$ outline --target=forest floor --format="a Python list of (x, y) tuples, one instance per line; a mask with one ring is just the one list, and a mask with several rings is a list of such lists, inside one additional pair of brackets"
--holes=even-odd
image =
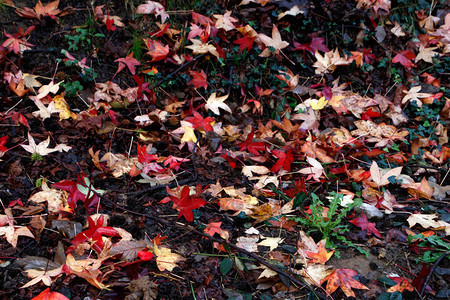
[(450, 119), (450, 7), (444, 1), (332, 0), (161, 1), (44, 1), (0, 0), (0, 203), (0, 299), (294, 299), (449, 299), (450, 281), (450, 192), (448, 127)]

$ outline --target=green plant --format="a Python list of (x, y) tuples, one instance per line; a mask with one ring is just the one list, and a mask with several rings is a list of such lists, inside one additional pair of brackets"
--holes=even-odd
[(105, 35), (101, 33), (97, 33), (94, 26), (94, 22), (93, 18), (88, 18), (85, 25), (76, 27), (73, 34), (66, 34), (65, 37), (69, 45), (68, 51), (76, 51), (82, 49), (88, 49), (94, 47), (98, 42), (99, 37), (104, 39)]
[(427, 263), (433, 263), (444, 253), (450, 251), (450, 243), (447, 241), (436, 235), (427, 236), (426, 238), (423, 234), (413, 235), (408, 236), (408, 242), (414, 247), (418, 247), (426, 250), (423, 255), (418, 258), (417, 261), (423, 261)]
[(71, 97), (75, 96), (79, 90), (80, 91), (83, 90), (83, 86), (81, 85), (79, 81), (74, 81), (72, 82), (62, 83), (61, 85), (63, 86), (68, 96)]

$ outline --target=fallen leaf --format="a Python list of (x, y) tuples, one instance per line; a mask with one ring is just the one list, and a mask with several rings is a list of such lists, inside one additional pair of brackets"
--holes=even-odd
[(331, 295), (339, 286), (347, 297), (356, 297), (355, 293), (353, 292), (352, 288), (359, 289), (368, 289), (367, 287), (356, 280), (352, 278), (358, 274), (355, 270), (339, 268), (337, 269), (324, 280), (322, 281), (327, 281), (326, 291)]
[(181, 255), (174, 253), (171, 252), (171, 249), (163, 247), (158, 247), (156, 243), (154, 243), (153, 245), (154, 253), (155, 257), (156, 255), (156, 260), (157, 266), (160, 271), (172, 271), (176, 266), (177, 268), (177, 263), (185, 260)]
[(262, 237), (263, 240), (257, 244), (257, 245), (270, 247), (269, 248), (271, 252), (272, 251), (279, 246), (279, 244), (283, 242), (284, 240), (284, 238), (276, 237)]
[(219, 108), (220, 108), (230, 113), (232, 113), (230, 107), (226, 104), (224, 102), (228, 97), (230, 95), (226, 95), (221, 97), (216, 97), (216, 93), (212, 93), (208, 99), (205, 108), (210, 110), (216, 114), (216, 115), (220, 115)]
[(272, 33), (272, 38), (271, 38), (266, 35), (262, 34), (258, 34), (259, 39), (267, 48), (263, 50), (263, 52), (259, 55), (263, 57), (267, 57), (271, 54), (271, 50), (269, 48), (269, 47), (273, 48), (274, 52), (273, 53), (278, 55), (280, 51), (288, 46), (290, 44), (287, 42), (282, 40), (281, 37), (280, 33), (278, 29), (275, 24), (273, 24)]
[(227, 11), (226, 13), (222, 15), (216, 14), (212, 15), (218, 20), (216, 20), (215, 27), (218, 29), (224, 29), (225, 31), (229, 31), (236, 28), (236, 26), (232, 23), (238, 22), (238, 19), (231, 17), (231, 11)]
[(410, 215), (407, 220), (409, 224), (410, 228), (417, 224), (421, 225), (424, 228), (431, 228), (435, 230), (439, 230), (444, 229), (447, 236), (450, 235), (450, 224), (441, 220), (436, 221), (435, 219), (438, 217), (437, 214), (424, 214), (416, 213)]
[(384, 170), (384, 172), (379, 168), (377, 162), (373, 160), (370, 170), (371, 177), (372, 179), (378, 187), (381, 186), (387, 185), (391, 182), (389, 182), (389, 178), (392, 176), (396, 177), (399, 176), (402, 170), (402, 167), (398, 167), (387, 171)]
[(331, 257), (334, 253), (335, 252), (334, 250), (329, 252), (327, 252), (325, 248), (323, 243), (318, 243), (318, 252), (305, 251), (306, 256), (309, 258), (310, 258), (310, 262), (313, 263), (325, 264)]

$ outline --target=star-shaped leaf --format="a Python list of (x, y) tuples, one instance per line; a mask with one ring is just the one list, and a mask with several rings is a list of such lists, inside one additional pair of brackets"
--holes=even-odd
[(332, 293), (340, 286), (342, 290), (347, 297), (356, 297), (355, 293), (353, 292), (352, 288), (359, 289), (370, 289), (356, 280), (352, 278), (358, 274), (355, 270), (348, 269), (338, 268), (323, 281), (327, 281), (326, 291), (330, 294)]
[(258, 38), (267, 48), (259, 55), (263, 57), (268, 57), (272, 51), (268, 48), (270, 47), (274, 49), (276, 51), (272, 52), (275, 54), (279, 54), (280, 50), (281, 50), (285, 48), (290, 44), (287, 42), (282, 40), (281, 37), (280, 33), (278, 29), (274, 23), (272, 31), (272, 38), (267, 36), (267, 35), (262, 34), (258, 34)]
[(306, 256), (312, 260), (309, 262), (316, 263), (325, 264), (331, 257), (334, 253), (335, 252), (334, 250), (329, 252), (327, 252), (325, 248), (323, 243), (318, 243), (318, 252), (305, 251)]
[(133, 58), (133, 52), (132, 52), (124, 58), (119, 58), (114, 61), (119, 63), (119, 65), (118, 69), (115, 74), (119, 73), (122, 70), (127, 66), (130, 71), (134, 76), (135, 74), (135, 67), (139, 65), (140, 65), (140, 63), (137, 59)]
[(221, 97), (216, 97), (216, 93), (212, 93), (214, 94), (211, 94), (206, 103), (205, 107), (213, 112), (217, 115), (220, 115), (219, 108), (220, 108), (230, 113), (232, 113), (230, 107), (226, 104), (224, 102), (228, 97), (230, 95), (226, 95)]

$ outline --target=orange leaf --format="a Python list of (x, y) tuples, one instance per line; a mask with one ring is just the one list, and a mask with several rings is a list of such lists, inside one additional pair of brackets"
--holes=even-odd
[(316, 263), (325, 264), (331, 257), (334, 253), (336, 251), (327, 252), (323, 244), (324, 243), (319, 243), (319, 249), (317, 253), (309, 251), (305, 251), (307, 257), (311, 259), (311, 261), (309, 262)]
[(328, 281), (326, 288), (326, 290), (329, 294), (333, 293), (340, 285), (340, 287), (347, 297), (356, 297), (354, 292), (353, 292), (352, 288), (359, 289), (369, 289), (364, 285), (352, 278), (353, 277), (358, 274), (356, 271), (349, 269), (338, 268), (323, 281)]

